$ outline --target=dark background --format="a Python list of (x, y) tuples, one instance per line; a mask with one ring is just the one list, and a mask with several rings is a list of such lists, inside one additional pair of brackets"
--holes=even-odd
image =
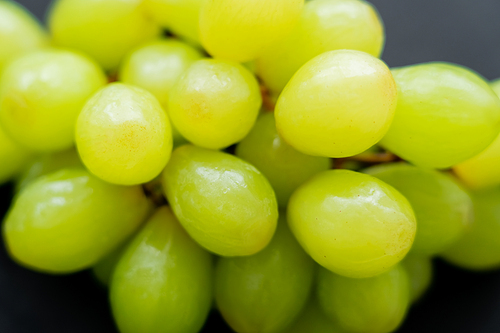
[[(385, 23), (387, 38), (383, 59), (392, 67), (428, 61), (449, 61), (470, 67), (489, 79), (500, 77), (500, 0), (373, 0)], [(0, 333), (116, 333), (109, 311), (106, 290), (97, 286), (88, 272), (62, 277), (44, 275), (32, 272), (15, 265), (7, 256), (2, 245), (0, 252)], [(404, 325), (398, 332), (403, 333), (491, 333), (500, 332), (500, 272), (478, 274), (458, 270), (438, 260), (435, 264), (435, 279), (432, 288), (422, 301), (412, 308)], [(18, 0), (40, 18), (44, 18), (44, 12), (50, 0)], [(221, 319), (216, 315), (211, 315), (205, 332), (226, 332)], [(9, 204), (5, 195), (1, 195), (0, 216), (4, 214)], [(8, 193), (13, 189), (9, 185), (0, 187), (0, 194)]]

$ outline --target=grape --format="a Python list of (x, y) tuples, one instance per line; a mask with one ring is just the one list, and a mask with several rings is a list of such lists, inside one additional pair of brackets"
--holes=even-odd
[(167, 116), (154, 96), (141, 88), (118, 83), (114, 83), (107, 86), (96, 93), (85, 105), (78, 118), (76, 126), (76, 140), (78, 151), (85, 166), (95, 175), (108, 182), (124, 185), (130, 185), (148, 182), (159, 174), (169, 160), (172, 148), (172, 134)]
[(394, 120), (388, 132), (381, 142), (382, 146), (414, 164), (430, 168), (447, 168), (463, 161), (479, 153), (487, 147), (499, 133), (500, 127), (500, 100), (489, 86), (487, 82), (477, 74), (461, 66), (445, 63), (427, 63), (404, 67), (392, 70), (398, 86), (398, 97), (397, 108)]
[(245, 68), (239, 64), (223, 60), (208, 59), (196, 61), (189, 68), (180, 78), (173, 87), (170, 96), (168, 109), (173, 123), (184, 137), (196, 145), (207, 148), (216, 149), (224, 148), (241, 140), (247, 135), (256, 121), (262, 101), (258, 84), (254, 76)]
[(143, 11), (142, 0), (56, 0), (49, 12), (48, 22), (54, 41), (58, 45), (76, 49), (86, 52), (107, 70), (115, 70), (126, 53), (136, 46), (148, 40), (155, 38), (160, 32), (158, 26), (147, 18)]
[(288, 36), (275, 43), (264, 52), (257, 60), (257, 72), (268, 88), (275, 92), (280, 92), (296, 71), (308, 61), (324, 52), (342, 49), (351, 49), (366, 52), (376, 57), (380, 57), (385, 41), (383, 23), (375, 8), (367, 2), (358, 0), (314, 0), (306, 3), (298, 23)]
[(255, 254), (264, 248), (270, 241), (276, 228), (278, 216), (278, 210), (274, 192), (265, 177), (253, 166), (235, 156), (190, 145), (186, 145), (178, 148), (173, 152), (172, 157), (163, 174), (163, 184), (166, 196), (175, 214), (183, 226), (195, 241), (210, 251), (223, 256), (238, 256)]
[(221, 258), (217, 263), (215, 275), (215, 297), (218, 309), (231, 327), (237, 332), (245, 333), (263, 332), (278, 332), (287, 327), (300, 312), (309, 297), (315, 269), (315, 264), (299, 245), (287, 227), (285, 219), (281, 218), (274, 236), (270, 244), (263, 250), (252, 256), (228, 258)]
[[(175, 82), (181, 75), (193, 62), (202, 58), (202, 54), (197, 50), (190, 46), (182, 42), (172, 39), (160, 40), (145, 44), (136, 49), (127, 56), (122, 65), (119, 74), (120, 80), (125, 83), (135, 85), (145, 89), (152, 93), (158, 100), (164, 109), (168, 112), (168, 102), (171, 90)], [(173, 125), (172, 127), (174, 142), (178, 144), (186, 142)]]
[(16, 191), (19, 191), (33, 181), (39, 177), (45, 175), (52, 173), (61, 169), (70, 168), (83, 168), (83, 166), (76, 150), (72, 148), (73, 149), (57, 153), (43, 155), (39, 156), (28, 164), (16, 181)]
[(340, 50), (327, 52), (311, 60), (300, 69), (289, 82), (279, 97), (275, 112), (277, 129), (285, 141), (297, 150), (310, 155), (333, 157), (346, 157), (361, 153), (379, 141), (387, 131), (391, 123), (396, 106), (397, 94), (396, 85), (389, 69), (381, 60), (362, 52), (349, 50)]
[(102, 286), (109, 287), (114, 270), (125, 250), (128, 244), (126, 241), (124, 245), (119, 246), (113, 251), (100, 260), (97, 264), (92, 267), (92, 272), (94, 276), (97, 280)]
[(13, 177), (17, 175), (30, 160), (31, 158), (31, 152), (27, 150), (23, 147), (14, 142), (6, 135), (0, 126), (0, 159), (1, 163), (0, 172), (0, 184), (2, 184), (9, 180)]
[(325, 269), (319, 270), (317, 296), (321, 306), (328, 316), (350, 332), (355, 333), (388, 333), (394, 331), (402, 322), (405, 316), (410, 302), (409, 293), (409, 279), (407, 273), (399, 264), (390, 270), (375, 277), (363, 279), (355, 279), (339, 276)]
[(315, 174), (329, 169), (331, 164), (329, 158), (308, 156), (297, 151), (284, 142), (278, 134), (275, 125), (274, 115), (271, 113), (264, 113), (257, 121), (254, 127), (247, 137), (236, 146), (236, 155), (257, 167), (266, 177), (274, 189), (277, 197), (278, 202), (281, 207), (286, 207), (289, 197), (296, 188)]
[(145, 4), (147, 12), (154, 20), (162, 26), (170, 29), (173, 33), (182, 37), (194, 43), (199, 44), (199, 18), (200, 10), (204, 0), (143, 0)]
[(416, 230), (416, 223), (413, 211), (407, 200), (395, 189), (374, 177), (348, 170), (329, 170), (318, 174), (298, 188), (291, 197), (288, 206), (288, 223), (297, 240), (316, 262), (335, 273), (349, 277), (358, 278), (372, 277), (387, 271), (402, 259), (410, 249), (414, 239)]
[(427, 256), (417, 255), (412, 254), (407, 256), (402, 260), (401, 264), (403, 268), (407, 271), (409, 279), (410, 285), (410, 300), (413, 302), (417, 301), (426, 291), (429, 287), (432, 281), (433, 269), (432, 262), (431, 258)]
[(176, 220), (169, 208), (164, 206), (158, 209), (146, 225), (127, 248), (119, 261), (112, 278), (110, 294), (111, 304), (116, 323), (122, 333), (191, 332), (199, 332), (209, 312), (212, 301), (212, 262), (210, 254), (205, 251), (189, 237)]
[(65, 150), (74, 145), (74, 125), (79, 112), (88, 98), (106, 83), (106, 77), (99, 67), (88, 58), (80, 54), (69, 51), (52, 49), (53, 50), (42, 50), (27, 54), (17, 59), (6, 67), (0, 81), (0, 121), (6, 133), (19, 143), (31, 150), (42, 152), (49, 152)]
[(241, 62), (252, 60), (258, 56), (269, 46), (274, 42), (286, 36), (292, 29), (297, 22), (304, 4), (304, 0), (254, 0), (250, 2), (243, 0), (206, 0), (203, 5), (200, 14), (200, 34), (202, 43), (209, 53), (215, 57)]
[(472, 202), (469, 196), (460, 185), (449, 176), (434, 170), (425, 169), (401, 163), (394, 163), (377, 166), (367, 169), (364, 172), (376, 177), (392, 186), (407, 198), (415, 213), (417, 221), (417, 232), (411, 251), (417, 253), (431, 255), (441, 252), (457, 241), (464, 233), (467, 227), (473, 221)]
[(446, 260), (460, 267), (475, 270), (488, 270), (500, 267), (500, 188), (496, 187), (495, 188), (487, 189), (470, 193), (474, 207), (475, 220), (465, 235), (449, 249), (445, 251), (442, 255)]
[(0, 74), (6, 64), (15, 57), (19, 55), (48, 45), (48, 38), (45, 31), (33, 16), (16, 2), (8, 1), (0, 1)]
[(7, 247), (11, 256), (23, 265), (33, 269), (51, 273), (70, 273), (91, 267), (132, 234), (139, 226), (148, 211), (150, 206), (140, 187), (124, 187), (108, 184), (94, 177), (83, 169), (67, 169), (38, 178), (19, 193), (3, 224), (3, 232)]

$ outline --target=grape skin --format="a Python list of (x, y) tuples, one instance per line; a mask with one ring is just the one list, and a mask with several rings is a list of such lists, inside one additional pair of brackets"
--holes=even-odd
[(0, 185), (10, 180), (15, 176), (21, 172), (23, 168), (27, 165), (32, 157), (32, 153), (28, 150), (14, 142), (6, 135), (0, 126), (0, 161), (2, 161), (0, 169)]
[(410, 299), (412, 303), (417, 302), (422, 296), (429, 288), (432, 281), (433, 275), (433, 266), (431, 257), (422, 255), (418, 255), (410, 254), (404, 258), (401, 264), (408, 274), (410, 285)]

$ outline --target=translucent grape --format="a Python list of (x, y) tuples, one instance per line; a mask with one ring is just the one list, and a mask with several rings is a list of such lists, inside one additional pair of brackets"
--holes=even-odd
[(81, 50), (93, 57), (102, 66), (107, 70), (115, 70), (125, 54), (138, 45), (159, 35), (160, 30), (156, 24), (146, 17), (143, 8), (142, 0), (56, 0), (49, 12), (48, 22), (54, 41), (58, 45)]
[(97, 264), (92, 267), (92, 272), (94, 276), (97, 280), (102, 286), (109, 286), (111, 282), (111, 279), (115, 269), (118, 262), (122, 256), (128, 244), (127, 241), (125, 244), (118, 247), (106, 256), (100, 260)]
[(469, 196), (460, 185), (449, 176), (434, 170), (425, 169), (402, 163), (392, 163), (373, 167), (365, 170), (364, 172), (376, 177), (392, 186), (407, 198), (415, 213), (417, 221), (417, 233), (411, 251), (417, 253), (432, 255), (443, 251), (457, 241), (464, 233), (467, 227), (473, 221), (472, 202)]
[(496, 187), (489, 189), (483, 190), (470, 193), (474, 206), (475, 219), (468, 231), (460, 240), (442, 254), (445, 259), (453, 264), (463, 268), (475, 270), (487, 270), (500, 267), (500, 188)]
[(122, 187), (103, 182), (82, 169), (67, 169), (38, 178), (19, 193), (3, 224), (3, 234), (10, 255), (23, 265), (38, 270), (53, 273), (70, 273), (91, 267), (109, 253), (133, 233), (139, 226), (148, 212), (150, 206), (140, 187)]
[(338, 50), (324, 53), (310, 61), (295, 74), (279, 97), (275, 112), (277, 129), (287, 143), (296, 149), (306, 154), (330, 157), (346, 157), (361, 153), (379, 141), (387, 131), (391, 123), (396, 105), (397, 95), (396, 85), (389, 69), (381, 60), (362, 52), (347, 50)]
[(257, 60), (257, 72), (268, 88), (277, 93), (281, 91), (296, 71), (308, 61), (324, 52), (342, 49), (350, 49), (366, 52), (378, 58), (382, 51), (385, 39), (383, 24), (375, 8), (369, 2), (357, 0), (314, 0), (306, 3), (300, 17), (299, 21), (290, 34), (275, 43), (264, 52)]
[(422, 297), (422, 296), (427, 290), (429, 288), (432, 281), (433, 271), (432, 260), (430, 257), (426, 256), (410, 254), (404, 258), (401, 263), (402, 267), (407, 271), (409, 279), (410, 285), (410, 299), (413, 303)]
[(352, 279), (337, 275), (325, 269), (321, 269), (319, 274), (317, 294), (320, 304), (328, 316), (337, 322), (348, 331), (354, 333), (388, 333), (394, 331), (402, 322), (406, 314), (409, 304), (409, 281), (406, 271), (398, 264), (389, 271), (375, 277), (364, 279)]
[(187, 71), (183, 74), (171, 90), (168, 110), (173, 123), (185, 138), (196, 145), (207, 148), (216, 149), (224, 148), (241, 140), (248, 134), (255, 122), (259, 112), (262, 101), (258, 84), (254, 76), (240, 64), (222, 60), (208, 59), (198, 61), (191, 65)]
[(16, 2), (10, 1), (0, 1), (0, 74), (6, 64), (15, 57), (19, 55), (48, 45), (48, 38), (45, 31), (33, 16)]
[(2, 161), (0, 168), (0, 184), (1, 184), (9, 180), (16, 175), (21, 172), (25, 165), (30, 161), (31, 157), (31, 152), (27, 150), (23, 147), (14, 142), (6, 135), (0, 126), (0, 161)]
[(387, 134), (381, 141), (381, 145), (406, 160), (420, 166), (436, 168), (447, 168), (463, 161), (481, 152), (493, 141), (500, 131), (500, 100), (484, 79), (468, 69), (456, 65), (445, 63), (428, 63), (394, 69), (393, 74), (396, 80), (399, 92), (396, 112), (394, 120)]
[(288, 206), (288, 222), (293, 233), (302, 246), (316, 262), (335, 273), (349, 277), (360, 278), (375, 276), (388, 270), (402, 259), (410, 249), (414, 239), (416, 230), (416, 223), (413, 211), (407, 200), (395, 189), (374, 177), (348, 170), (330, 170), (318, 174), (298, 188), (291, 197)]
[(215, 277), (215, 296), (217, 307), (230, 326), (237, 332), (245, 333), (262, 332), (279, 332), (292, 322), (298, 315), (304, 306), (309, 296), (315, 270), (315, 264), (299, 245), (287, 227), (285, 219), (281, 218), (272, 241), (265, 249), (252, 256), (229, 258), (222, 258), (217, 262)]
[(74, 143), (74, 128), (77, 117), (87, 99), (106, 83), (106, 77), (99, 67), (89, 59), (81, 54), (65, 50), (47, 49), (27, 54), (19, 58), (6, 67), (0, 81), (0, 122), (7, 134), (20, 144), (32, 150), (43, 152), (61, 151), (70, 148)]
[(142, 230), (133, 240), (118, 263), (112, 278), (110, 296), (112, 309), (117, 325), (121, 333), (194, 332), (199, 332), (212, 305), (212, 262), (210, 254), (204, 250), (189, 237), (179, 224), (168, 207), (163, 207), (158, 209)]
[(219, 255), (230, 256), (252, 255), (260, 251), (270, 242), (276, 227), (278, 216), (277, 204), (274, 193), (270, 185), (263, 175), (254, 167), (248, 163), (232, 155), (189, 145), (178, 147), (173, 153), (172, 157), (163, 174), (163, 186), (168, 200), (179, 221), (195, 241), (207, 249)]
[(258, 56), (271, 44), (287, 35), (298, 21), (305, 0), (254, 0), (250, 2), (242, 0), (206, 0), (203, 5), (200, 14), (200, 33), (202, 44), (212, 56), (240, 62), (252, 60)]
[(260, 116), (251, 132), (236, 146), (236, 155), (252, 164), (260, 170), (267, 178), (275, 191), (280, 207), (286, 207), (289, 198), (294, 190), (300, 185), (317, 173), (329, 169), (331, 164), (330, 159), (322, 157), (316, 157), (305, 155), (297, 151), (283, 141), (278, 134), (276, 129), (274, 117), (273, 113), (266, 113)]
[(148, 182), (160, 174), (170, 157), (172, 146), (172, 136), (168, 118), (158, 102), (149, 92), (140, 88), (118, 83), (114, 83), (107, 86), (96, 93), (85, 105), (78, 118), (76, 126), (76, 140), (78, 151), (85, 166), (95, 175), (108, 182), (124, 185), (130, 185)]

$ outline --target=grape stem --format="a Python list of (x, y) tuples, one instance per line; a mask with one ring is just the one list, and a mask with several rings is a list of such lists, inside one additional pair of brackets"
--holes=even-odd
[(398, 156), (395, 155), (389, 152), (382, 152), (378, 153), (364, 153), (350, 157), (345, 158), (351, 160), (368, 163), (383, 163), (395, 161), (399, 159)]
[(270, 95), (270, 91), (264, 85), (260, 85), (260, 90), (262, 98), (262, 104), (264, 108), (265, 109), (269, 111), (274, 111), (275, 107), (275, 103), (272, 100)]

